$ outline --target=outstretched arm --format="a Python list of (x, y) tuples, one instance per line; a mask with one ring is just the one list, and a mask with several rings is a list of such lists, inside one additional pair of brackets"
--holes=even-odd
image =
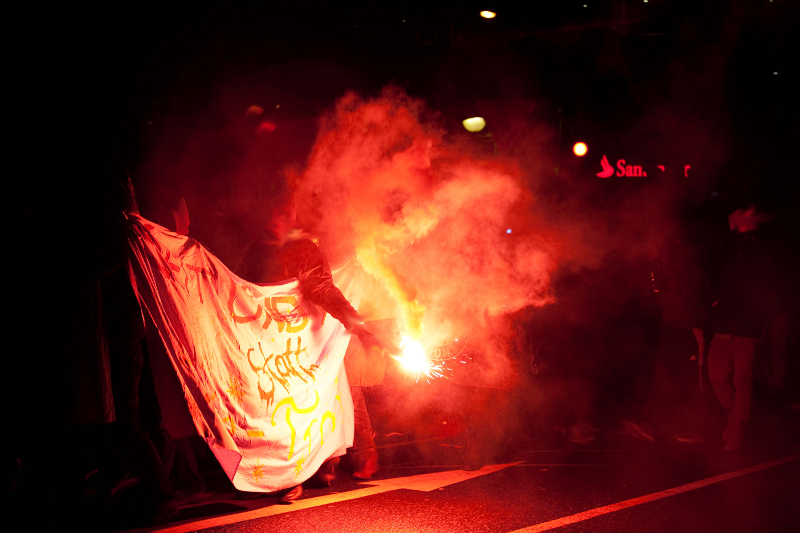
[(340, 321), (348, 330), (357, 335), (366, 349), (373, 347), (385, 350), (393, 354), (401, 353), (399, 349), (392, 344), (377, 337), (366, 328), (362, 318), (347, 300), (339, 289), (334, 285), (330, 268), (324, 256), (314, 244), (309, 241), (295, 244), (298, 249), (293, 260), (298, 262), (290, 266), (290, 270), (296, 269), (301, 291), (304, 296), (327, 312), (334, 318)]

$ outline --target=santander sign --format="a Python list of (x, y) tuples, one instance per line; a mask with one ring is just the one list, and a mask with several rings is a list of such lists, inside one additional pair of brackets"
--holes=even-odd
[(626, 165), (626, 161), (623, 159), (617, 160), (616, 169), (610, 165), (606, 156), (604, 154), (601, 160), (602, 171), (596, 174), (599, 178), (607, 178), (615, 175), (620, 177), (625, 176), (647, 177), (647, 173), (643, 171), (641, 166), (637, 165)]
[[(614, 175), (621, 177), (625, 176), (642, 177), (647, 177), (647, 172), (643, 170), (641, 166), (637, 165), (632, 165), (626, 164), (626, 159), (619, 159), (616, 164), (616, 168), (609, 163), (606, 155), (603, 156), (600, 162), (602, 168), (601, 172), (595, 174), (601, 178), (608, 178)], [(684, 176), (688, 178), (691, 165), (684, 165)], [(660, 171), (665, 172), (665, 165), (656, 165)]]

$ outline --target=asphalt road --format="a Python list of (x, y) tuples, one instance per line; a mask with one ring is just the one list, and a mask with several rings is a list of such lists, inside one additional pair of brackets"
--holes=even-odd
[(384, 468), (369, 482), (356, 483), (343, 473), (328, 489), (306, 489), (302, 499), (289, 505), (281, 505), (273, 498), (243, 501), (234, 499), (233, 493), (220, 493), (194, 505), (183, 507), (172, 522), (146, 531), (281, 532), (504, 532), (521, 531), (600, 532), (610, 531), (687, 532), (759, 532), (800, 531), (800, 446), (790, 443), (763, 443), (738, 453), (724, 453), (716, 441), (696, 444), (663, 443), (650, 445), (618, 433), (604, 448), (578, 447), (570, 450), (517, 450), (501, 465), (489, 465), (468, 473), (457, 463), (459, 455), (443, 438), (395, 447), (394, 460), (413, 459)]

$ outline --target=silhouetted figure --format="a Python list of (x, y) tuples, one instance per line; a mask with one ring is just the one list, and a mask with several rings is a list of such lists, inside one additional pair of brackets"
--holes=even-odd
[(102, 281), (103, 303), (106, 319), (111, 367), (111, 379), (119, 438), (127, 459), (135, 474), (141, 477), (146, 509), (156, 521), (177, 511), (173, 504), (168, 503), (174, 494), (156, 447), (165, 448), (168, 437), (161, 426), (161, 415), (148, 356), (142, 313), (124, 268), (118, 268)]
[[(658, 267), (654, 273), (654, 291), (661, 308), (661, 322), (655, 358), (655, 373), (644, 415), (647, 421), (654, 424), (659, 433), (666, 432), (679, 440), (703, 440), (700, 435), (689, 433), (698, 423), (697, 417), (700, 413), (700, 372), (704, 355), (703, 329), (707, 322), (710, 293), (710, 280), (702, 265), (701, 250), (686, 243), (687, 236), (671, 233), (665, 240), (659, 255)], [(656, 435), (646, 425), (638, 427), (628, 422), (625, 430), (643, 440), (653, 441)]]
[[(129, 491), (143, 506), (136, 512), (141, 512), (151, 523), (157, 523), (176, 513), (177, 509), (172, 499), (174, 494), (158, 450), (164, 451), (168, 447), (169, 437), (163, 427), (161, 413), (148, 356), (143, 314), (126, 271), (121, 248), (116, 245), (106, 250), (110, 257), (116, 257), (116, 265), (101, 281), (102, 303), (108, 337), (111, 383), (113, 393), (117, 435), (126, 459), (133, 475), (141, 478), (141, 486)], [(121, 190), (117, 193), (127, 196), (126, 212), (138, 212), (130, 179), (120, 182)], [(117, 492), (124, 496), (126, 491), (120, 490), (130, 485), (130, 480), (124, 480)], [(125, 216), (121, 213), (111, 215), (120, 218)]]
[[(297, 278), (302, 295), (342, 323), (352, 333), (358, 336), (365, 349), (386, 349), (393, 352), (400, 351), (377, 338), (365, 327), (361, 317), (334, 284), (331, 271), (326, 259), (316, 244), (293, 229), (296, 218), (296, 206), (292, 194), (285, 190), (283, 195), (276, 195), (264, 231), (245, 253), (239, 273), (242, 278), (255, 283), (276, 283)], [(339, 458), (330, 458), (322, 466), (316, 475), (323, 484), (329, 484), (334, 478)], [(286, 502), (299, 498), (302, 493), (302, 485), (298, 485), (287, 492), (281, 499)], [(362, 395), (360, 406), (365, 410)]]
[[(192, 439), (197, 437), (197, 430), (187, 407), (182, 387), (156, 328), (149, 316), (145, 316), (145, 326), (148, 333), (147, 341), (151, 349), (149, 353), (154, 385), (163, 417), (163, 423), (158, 426), (164, 428), (165, 434), (157, 447), (167, 477), (174, 479), (175, 501), (176, 505), (184, 505), (196, 502), (211, 495), (207, 490), (207, 486), (199, 471), (192, 443)], [(168, 187), (157, 187), (148, 203), (147, 218), (180, 235), (189, 235), (191, 221), (185, 200)]]
[(726, 450), (737, 450), (741, 447), (745, 423), (749, 420), (752, 393), (753, 365), (757, 345), (763, 340), (777, 312), (778, 306), (777, 291), (777, 274), (769, 249), (755, 238), (755, 232), (761, 219), (752, 208), (746, 211), (738, 210), (729, 217), (730, 227), (737, 232), (735, 244), (731, 249), (719, 282), (712, 311), (713, 337), (709, 351), (709, 377), (719, 401), (728, 414), (728, 422), (722, 436)]

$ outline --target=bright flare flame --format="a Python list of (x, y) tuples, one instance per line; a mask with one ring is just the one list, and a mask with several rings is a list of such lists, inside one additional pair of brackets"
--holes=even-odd
[(484, 18), (490, 19), (496, 17), (496, 13), (489, 11), (488, 11), (485, 10), (480, 12), (480, 16)]
[(583, 156), (587, 153), (588, 149), (587, 145), (586, 144), (582, 142), (577, 142), (579, 143), (575, 143), (573, 147), (573, 151), (576, 156)]
[(430, 364), (425, 354), (424, 348), (421, 343), (403, 335), (400, 347), (403, 353), (400, 361), (403, 366), (411, 371), (420, 372), (424, 372)]
[(437, 376), (442, 376), (441, 369), (441, 365), (432, 363), (426, 356), (424, 348), (421, 343), (403, 334), (400, 345), (402, 351), (402, 355), (396, 358), (402, 365), (406, 369), (417, 374), (424, 374), (430, 378)]

